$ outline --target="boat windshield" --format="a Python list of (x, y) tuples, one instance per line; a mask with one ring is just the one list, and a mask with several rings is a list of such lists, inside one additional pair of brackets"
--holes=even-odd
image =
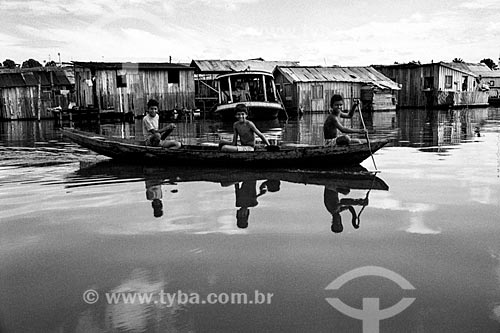
[(259, 101), (276, 102), (276, 95), (274, 81), (271, 76), (260, 74), (249, 74), (233, 75), (226, 77), (220, 79), (220, 100), (221, 104), (244, 102), (251, 101)]

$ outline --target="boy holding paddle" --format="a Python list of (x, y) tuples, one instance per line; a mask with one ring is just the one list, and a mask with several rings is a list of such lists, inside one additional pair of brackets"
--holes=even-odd
[(352, 118), (355, 110), (359, 103), (359, 99), (355, 101), (351, 109), (348, 113), (342, 111), (344, 103), (342, 95), (336, 94), (331, 97), (330, 105), (332, 110), (331, 112), (325, 121), (323, 127), (324, 137), (326, 141), (326, 145), (347, 145), (350, 143), (361, 143), (361, 141), (356, 139), (352, 139), (347, 135), (338, 136), (338, 129), (343, 133), (352, 133), (365, 134), (368, 132), (364, 129), (359, 130), (347, 128), (340, 124), (339, 117), (344, 118)]

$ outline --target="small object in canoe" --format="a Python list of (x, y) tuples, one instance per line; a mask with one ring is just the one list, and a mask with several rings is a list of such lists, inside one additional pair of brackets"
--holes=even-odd
[(276, 145), (268, 145), (270, 146), (266, 146), (266, 150), (270, 152), (275, 152), (280, 151), (280, 147)]

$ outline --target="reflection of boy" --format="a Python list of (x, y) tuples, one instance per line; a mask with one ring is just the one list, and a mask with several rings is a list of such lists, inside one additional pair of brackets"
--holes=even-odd
[[(266, 137), (258, 130), (254, 123), (246, 119), (248, 114), (247, 107), (243, 104), (238, 104), (236, 107), (236, 116), (238, 120), (233, 124), (233, 128), (234, 132), (232, 142), (223, 141), (219, 144), (222, 148), (221, 147), (222, 151), (230, 152), (243, 151), (254, 151), (255, 141), (255, 135), (259, 136), (268, 147), (270, 144)], [(240, 137), (241, 146), (237, 146), (238, 137)]]
[(343, 231), (342, 218), (340, 213), (348, 209), (351, 214), (351, 220), (353, 227), (357, 229), (360, 226), (356, 223), (357, 215), (353, 205), (361, 205), (366, 206), (368, 203), (368, 199), (358, 199), (344, 198), (339, 201), (339, 193), (346, 195), (351, 191), (347, 188), (333, 188), (325, 187), (324, 194), (324, 204), (327, 209), (332, 215), (332, 220), (331, 231), (335, 233), (339, 233)]
[(343, 133), (353, 133), (366, 134), (366, 129), (358, 130), (347, 128), (341, 125), (338, 118), (352, 118), (359, 101), (355, 101), (352, 108), (348, 113), (342, 112), (343, 105), (344, 103), (342, 95), (334, 94), (331, 99), (330, 104), (332, 110), (325, 121), (323, 127), (324, 137), (327, 145), (345, 145), (351, 143), (361, 143), (361, 140), (352, 139), (347, 135), (336, 136), (339, 129)]
[(256, 180), (253, 181), (245, 181), (241, 184), (235, 184), (236, 207), (241, 207), (238, 210), (236, 215), (237, 219), (237, 226), (240, 228), (248, 228), (248, 220), (250, 212), (248, 208), (250, 207), (254, 207), (258, 205), (256, 187)]
[(237, 226), (240, 228), (248, 228), (248, 220), (250, 212), (248, 208), (257, 206), (258, 204), (257, 198), (267, 192), (276, 192), (280, 190), (280, 180), (267, 180), (262, 183), (259, 187), (259, 194), (257, 194), (256, 189), (257, 181), (254, 180), (250, 181), (245, 181), (240, 184), (235, 184), (236, 207), (241, 207), (238, 210), (236, 215), (237, 219)]
[(143, 118), (142, 123), (144, 139), (146, 145), (151, 146), (159, 146), (167, 148), (175, 149), (180, 148), (181, 145), (180, 142), (173, 140), (166, 140), (166, 138), (176, 127), (173, 123), (166, 126), (159, 130), (159, 119), (158, 110), (159, 104), (156, 100), (152, 99), (147, 102), (148, 112)]
[(162, 187), (161, 185), (162, 181), (157, 179), (145, 180), (146, 192), (146, 199), (152, 201), (153, 213), (154, 217), (161, 217), (163, 214), (163, 205), (161, 200), (162, 198)]

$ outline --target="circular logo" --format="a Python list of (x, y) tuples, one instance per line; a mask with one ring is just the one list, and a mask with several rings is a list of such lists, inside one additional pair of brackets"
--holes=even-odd
[(98, 292), (92, 289), (88, 289), (90, 290), (86, 290), (83, 294), (83, 299), (85, 303), (90, 304), (94, 304), (99, 300), (99, 296)]

